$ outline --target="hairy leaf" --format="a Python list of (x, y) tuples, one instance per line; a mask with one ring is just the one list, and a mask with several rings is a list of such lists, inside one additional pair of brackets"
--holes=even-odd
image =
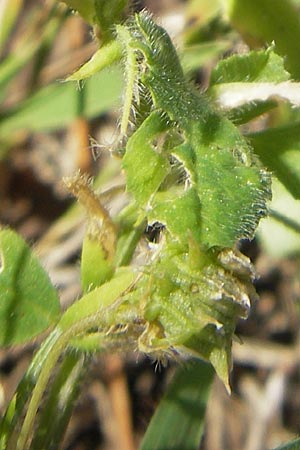
[(297, 104), (299, 86), (292, 83), (284, 83), (290, 79), (290, 74), (285, 70), (283, 58), (273, 52), (273, 46), (266, 50), (258, 51), (253, 51), (246, 54), (237, 54), (229, 57), (219, 62), (212, 72), (209, 92), (217, 101), (222, 108), (229, 109), (227, 116), (236, 124), (240, 124), (245, 123), (278, 105), (275, 99), (280, 98), (288, 99), (292, 103)]
[(269, 49), (260, 51), (252, 51), (246, 54), (239, 54), (233, 55), (219, 62), (212, 72), (210, 83), (211, 86), (217, 84), (240, 82), (280, 82), (289, 80), (290, 76), (284, 67), (283, 59), (273, 51), (272, 46)]
[(245, 103), (240, 106), (234, 107), (227, 111), (227, 117), (236, 125), (240, 125), (246, 123), (259, 116), (269, 111), (277, 106), (278, 104), (276, 100), (271, 99), (269, 100), (257, 100), (250, 102)]
[(250, 282), (253, 276), (253, 271), (247, 258), (232, 251), (226, 251), (220, 254), (201, 252), (196, 256), (198, 245), (191, 241), (189, 253), (183, 252), (181, 248), (175, 245), (169, 245), (163, 254), (159, 255), (147, 269), (147, 274), (138, 282), (134, 291), (128, 295), (132, 298), (143, 299), (145, 319), (149, 322), (149, 326), (139, 341), (139, 348), (147, 353), (151, 353), (163, 358), (163, 352), (170, 353), (175, 352), (210, 360), (219, 376), (228, 388), (228, 374), (231, 364), (231, 340), (234, 332), (236, 321), (239, 317), (246, 317), (250, 306), (250, 300), (255, 294)]
[[(166, 148), (166, 156), (175, 155), (183, 165), (181, 175), (186, 189), (192, 189), (194, 193), (186, 198), (194, 197), (194, 206), (189, 217), (199, 217), (195, 221), (199, 223), (202, 243), (209, 246), (231, 247), (237, 239), (252, 237), (259, 220), (266, 212), (266, 202), (270, 195), (270, 183), (268, 175), (259, 166), (253, 156), (250, 148), (235, 126), (226, 118), (214, 111), (207, 99), (192, 89), (185, 79), (178, 57), (169, 37), (163, 29), (156, 25), (147, 14), (141, 13), (136, 18), (136, 26), (133, 43), (143, 54), (147, 63), (145, 73), (142, 80), (144, 87), (150, 91), (155, 107), (166, 114), (169, 119), (167, 123), (169, 130), (176, 129), (182, 133), (183, 141), (182, 150)], [(161, 203), (159, 207), (155, 206), (155, 194), (165, 174), (159, 177), (157, 167), (163, 162), (164, 148), (158, 153), (143, 143), (153, 135), (151, 115), (129, 140), (124, 165), (127, 175), (128, 188), (134, 195), (139, 204), (149, 210), (151, 218), (169, 224), (174, 220), (169, 197), (165, 209)], [(186, 228), (180, 239), (185, 240), (191, 226)], [(135, 159), (128, 159), (127, 153), (136, 155)], [(154, 161), (146, 164), (151, 157)], [(195, 202), (195, 192), (199, 199)], [(155, 210), (158, 214), (155, 218)]]
[(151, 196), (155, 193), (166, 176), (168, 172), (168, 162), (165, 156), (155, 149), (153, 142), (158, 136), (166, 130), (166, 122), (161, 118), (160, 114), (154, 113), (145, 120), (137, 132), (132, 135), (128, 142), (125, 155), (123, 159), (123, 166), (127, 175), (127, 189), (132, 192), (137, 201), (141, 205), (146, 206)]
[(166, 226), (165, 241), (152, 262), (146, 266), (129, 295), (131, 304), (142, 305), (142, 314), (148, 325), (139, 340), (139, 349), (160, 358), (167, 354), (181, 353), (207, 359), (212, 363), (219, 376), (228, 388), (228, 374), (231, 364), (231, 341), (238, 318), (247, 316), (251, 298), (256, 297), (252, 286), (253, 272), (249, 261), (231, 250), (211, 250), (217, 248), (233, 247), (237, 239), (253, 236), (260, 218), (266, 214), (266, 203), (270, 196), (270, 178), (256, 160), (248, 143), (233, 124), (214, 109), (204, 95), (196, 92), (185, 79), (177, 54), (167, 33), (153, 22), (147, 13), (140, 13), (129, 30), (132, 34), (132, 46), (144, 57), (143, 74), (140, 81), (140, 90), (147, 93), (147, 101), (152, 101), (154, 110), (129, 138), (123, 163), (127, 178), (127, 189), (133, 194), (142, 215), (152, 222), (158, 221)]

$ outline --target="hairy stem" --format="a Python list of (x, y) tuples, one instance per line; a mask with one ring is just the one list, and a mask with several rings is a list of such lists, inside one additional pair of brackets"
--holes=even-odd
[(124, 66), (125, 67), (126, 85), (124, 94), (124, 98), (123, 109), (120, 127), (121, 135), (122, 136), (126, 135), (127, 130), (131, 112), (132, 104), (134, 97), (135, 97), (138, 103), (138, 89), (136, 89), (137, 78), (138, 74), (138, 67), (136, 59), (135, 50), (130, 44), (132, 38), (131, 37), (129, 30), (119, 24), (116, 28), (118, 37), (122, 44), (125, 50), (126, 60)]
[(95, 326), (99, 326), (103, 317), (103, 311), (99, 311), (97, 314), (84, 318), (72, 325), (69, 329), (62, 333), (59, 329), (55, 330), (56, 336), (54, 337), (55, 341), (52, 348), (49, 353), (48, 357), (45, 361), (34, 389), (32, 395), (24, 421), (16, 445), (16, 450), (28, 450), (30, 447), (30, 438), (33, 429), (35, 417), (43, 395), (46, 389), (52, 372), (60, 356), (66, 349), (71, 339), (81, 334)]

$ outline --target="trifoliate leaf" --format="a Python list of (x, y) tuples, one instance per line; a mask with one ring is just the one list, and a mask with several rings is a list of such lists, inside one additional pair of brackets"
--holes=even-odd
[[(193, 192), (193, 208), (189, 200), (189, 206), (192, 210), (186, 215), (177, 216), (177, 223), (182, 222), (187, 225), (188, 217), (193, 218), (193, 225), (180, 227), (183, 233), (178, 239), (186, 240), (188, 230), (194, 228), (196, 223), (200, 224), (201, 241), (208, 247), (230, 247), (239, 239), (252, 237), (259, 221), (266, 213), (266, 203), (270, 196), (270, 180), (265, 171), (260, 168), (252, 154), (251, 149), (236, 127), (215, 110), (207, 98), (194, 90), (185, 79), (174, 47), (169, 37), (163, 29), (155, 24), (145, 12), (136, 17), (136, 27), (132, 44), (143, 53), (145, 60), (145, 74), (142, 79), (143, 89), (148, 90), (157, 111), (147, 118), (139, 129), (133, 134), (128, 143), (124, 160), (127, 174), (128, 187), (135, 197), (139, 206), (145, 209), (146, 216), (157, 219), (155, 213), (158, 209), (164, 222), (171, 224), (175, 218), (174, 210), (170, 208), (172, 199), (168, 197), (166, 206), (155, 199), (161, 195), (159, 189), (167, 171), (167, 163), (171, 154), (182, 163), (182, 170), (174, 184), (178, 184), (186, 190), (195, 189), (186, 198), (191, 200)], [(149, 146), (149, 142), (157, 139), (157, 134), (152, 117), (158, 116), (163, 114), (166, 125), (166, 131), (181, 133), (182, 145), (173, 150), (163, 144), (157, 149)], [(175, 193), (173, 207), (177, 209), (177, 202)], [(262, 54), (263, 60), (272, 56)], [(129, 158), (129, 154), (135, 154), (134, 158)], [(176, 227), (177, 237), (180, 228)], [(198, 197), (195, 202), (195, 191)], [(138, 35), (139, 42), (135, 43)]]

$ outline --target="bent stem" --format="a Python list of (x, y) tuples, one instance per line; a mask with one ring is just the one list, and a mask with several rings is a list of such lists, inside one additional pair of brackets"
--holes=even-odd
[(48, 382), (54, 368), (60, 356), (66, 349), (71, 339), (87, 331), (94, 326), (99, 326), (101, 323), (101, 315), (103, 317), (103, 311), (99, 311), (98, 313), (80, 320), (74, 324), (67, 330), (63, 332), (58, 328), (53, 332), (55, 341), (43, 366), (36, 384), (34, 388), (25, 418), (16, 445), (16, 450), (25, 450), (29, 448), (30, 444), (29, 440), (34, 424), (35, 417), (43, 395), (47, 387)]

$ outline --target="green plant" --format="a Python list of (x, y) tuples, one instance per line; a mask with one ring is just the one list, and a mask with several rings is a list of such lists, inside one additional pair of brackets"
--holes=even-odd
[[(120, 142), (118, 150), (126, 177), (126, 190), (130, 200), (116, 217), (111, 217), (87, 177), (80, 174), (65, 180), (66, 185), (86, 209), (87, 221), (86, 232), (82, 248), (81, 269), (83, 296), (61, 314), (57, 294), (38, 262), (22, 239), (11, 230), (3, 228), (0, 232), (1, 264), (0, 280), (1, 294), (1, 346), (25, 342), (47, 329), (52, 329), (35, 356), (2, 421), (0, 438), (1, 448), (24, 450), (28, 448), (58, 448), (77, 391), (76, 386), (82, 370), (83, 359), (94, 352), (114, 349), (139, 350), (162, 362), (169, 358), (194, 357), (208, 361), (230, 391), (228, 378), (231, 366), (231, 345), (238, 319), (247, 317), (251, 302), (257, 296), (252, 284), (255, 275), (251, 262), (236, 249), (238, 240), (253, 237), (259, 221), (267, 212), (267, 203), (271, 196), (270, 175), (262, 166), (252, 148), (258, 149), (264, 135), (257, 134), (244, 138), (237, 126), (273, 107), (273, 102), (262, 97), (258, 83), (269, 83), (275, 93), (279, 83), (287, 81), (290, 77), (274, 48), (231, 57), (221, 62), (213, 71), (208, 94), (201, 94), (187, 81), (175, 49), (166, 31), (155, 23), (148, 13), (142, 12), (120, 24), (126, 1), (66, 2), (96, 26), (104, 43), (93, 58), (68, 79), (81, 80), (124, 58), (126, 84), (120, 126)], [(251, 85), (257, 88), (254, 99), (233, 105), (228, 118), (218, 108), (212, 98), (220, 98), (229, 90)], [(135, 265), (136, 252), (146, 227), (155, 223), (161, 224), (160, 243), (144, 252), (142, 267)], [(177, 376), (170, 394), (176, 397), (180, 390), (192, 386), (193, 370)], [(213, 373), (210, 366), (195, 365), (194, 372), (202, 371), (207, 389), (198, 399), (203, 408)], [(190, 436), (190, 447), (177, 443), (182, 448), (196, 448), (201, 433), (195, 417), (190, 415), (195, 424)], [(166, 441), (161, 444), (153, 443), (150, 429), (141, 448), (162, 448)], [(57, 412), (58, 400), (67, 381), (69, 383), (64, 408)], [(56, 418), (50, 430), (46, 425), (46, 416), (52, 411)], [(48, 392), (42, 411), (36, 416), (47, 387)], [(34, 434), (35, 421), (39, 423), (39, 432)], [(278, 166), (267, 163), (268, 169), (276, 170)], [(111, 32), (112, 22), (115, 26), (116, 38)], [(43, 321), (33, 319), (36, 313)]]

